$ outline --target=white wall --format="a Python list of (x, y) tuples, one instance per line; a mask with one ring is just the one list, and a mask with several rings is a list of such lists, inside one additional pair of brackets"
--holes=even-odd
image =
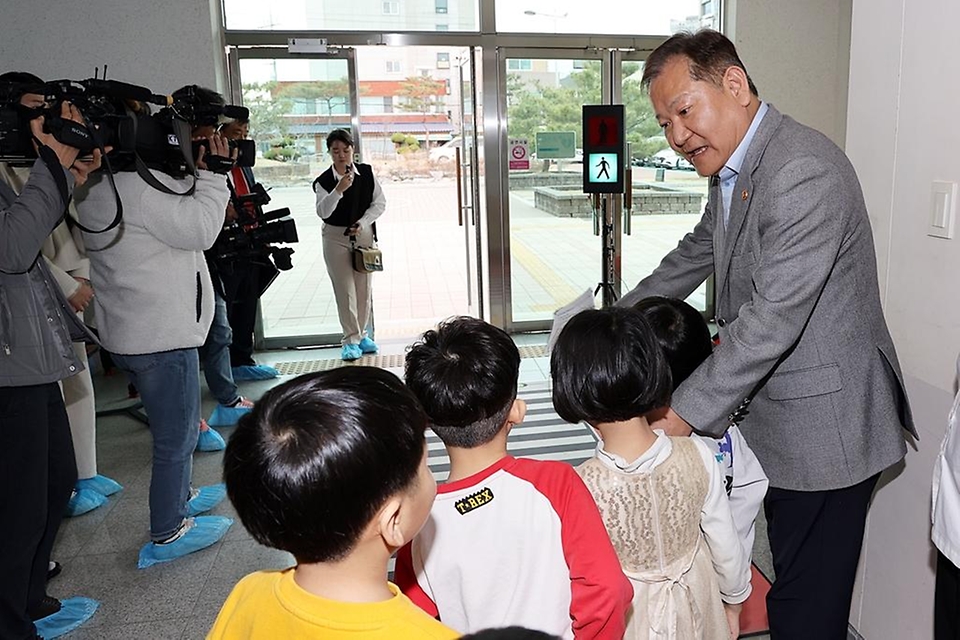
[(84, 79), (93, 76), (94, 68), (108, 64), (108, 77), (149, 87), (157, 93), (169, 93), (186, 84), (198, 84), (223, 91), (226, 87), (219, 31), (219, 0), (92, 0), (85, 2), (62, 2), (58, 0), (14, 0), (17, 8), (5, 11), (0, 26), (0, 58), (2, 71), (14, 70), (29, 71), (45, 79)]
[(954, 151), (960, 144), (960, 130), (953, 124), (960, 109), (960, 87), (950, 81), (960, 77), (960, 58), (955, 31), (960, 19), (960, 5), (954, 0), (853, 0), (846, 149), (861, 178), (876, 237), (885, 312), (902, 363), (921, 439), (918, 452), (911, 452), (895, 480), (878, 492), (871, 510), (852, 622), (869, 639), (932, 638), (933, 575), (929, 523), (932, 465), (939, 448), (954, 390), (954, 364), (960, 344), (960, 299), (956, 277), (960, 271), (960, 239), (946, 240), (926, 236), (933, 179), (960, 182), (960, 164)]
[(845, 136), (849, 58), (851, 0), (727, 0), (724, 10), (725, 32), (734, 42), (763, 99), (771, 102), (782, 112), (822, 132), (843, 148)]

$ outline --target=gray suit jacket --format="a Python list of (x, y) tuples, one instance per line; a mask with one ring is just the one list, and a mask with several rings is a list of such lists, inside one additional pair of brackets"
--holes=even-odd
[(628, 305), (651, 294), (686, 298), (711, 272), (716, 274), (716, 313), (721, 342), (712, 355), (675, 391), (672, 408), (698, 431), (718, 436), (750, 406), (740, 428), (775, 487), (796, 490), (828, 490), (851, 486), (881, 471), (906, 455), (902, 427), (916, 435), (896, 353), (881, 310), (872, 233), (857, 175), (844, 153), (823, 135), (788, 118), (771, 106), (749, 147), (734, 189), (727, 229), (723, 229), (719, 181), (712, 177), (706, 209), (699, 223), (645, 280), (619, 302)]

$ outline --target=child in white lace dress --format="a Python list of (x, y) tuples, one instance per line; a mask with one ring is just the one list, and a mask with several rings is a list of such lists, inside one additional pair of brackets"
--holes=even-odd
[[(600, 437), (595, 456), (577, 469), (595, 499), (625, 574), (634, 585), (633, 611), (624, 637), (630, 640), (653, 638), (723, 640), (737, 635), (739, 606), (750, 594), (750, 569), (734, 526), (720, 471), (712, 452), (698, 439), (669, 437), (651, 428), (645, 416), (656, 408), (670, 405), (671, 377), (669, 366), (649, 324), (636, 310), (615, 307), (581, 312), (564, 327), (552, 351), (553, 404), (561, 417), (569, 422), (586, 421)], [(727, 617), (724, 606), (732, 609)]]

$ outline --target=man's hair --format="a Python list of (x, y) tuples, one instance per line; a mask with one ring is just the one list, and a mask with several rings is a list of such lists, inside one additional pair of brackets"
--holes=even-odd
[(353, 138), (350, 132), (344, 129), (335, 129), (329, 133), (326, 139), (326, 146), (328, 150), (331, 148), (334, 142), (338, 141), (347, 146), (354, 146)]
[(44, 81), (36, 75), (27, 72), (17, 71), (11, 71), (0, 74), (0, 82), (24, 84), (25, 85), (43, 85)]
[(671, 390), (670, 370), (651, 327), (642, 315), (630, 308), (610, 307), (602, 309), (582, 311), (569, 321), (560, 334), (551, 352), (551, 371), (553, 383), (553, 404), (561, 418), (569, 422), (585, 421), (591, 424), (624, 421), (647, 414), (650, 410), (669, 405)]
[[(196, 85), (185, 85), (172, 94), (174, 98), (180, 98), (191, 93), (195, 96), (197, 101), (203, 106), (222, 106), (226, 104), (225, 99), (223, 95), (213, 90)], [(219, 121), (219, 115), (204, 114), (199, 116), (194, 116), (190, 124), (193, 128), (208, 126), (216, 126)]]
[(517, 626), (487, 629), (462, 636), (460, 640), (559, 640), (558, 636), (553, 635), (540, 631)]
[(758, 91), (737, 53), (734, 44), (724, 35), (714, 30), (704, 29), (693, 33), (683, 31), (675, 34), (655, 49), (645, 61), (641, 84), (644, 88), (649, 89), (650, 85), (660, 74), (666, 65), (676, 57), (686, 58), (689, 63), (689, 72), (692, 79), (700, 81), (707, 81), (721, 87), (723, 76), (729, 67), (736, 66), (743, 70), (747, 77), (749, 89), (753, 95), (758, 96)]
[(642, 299), (632, 307), (646, 318), (652, 328), (670, 366), (674, 390), (711, 355), (713, 345), (708, 327), (700, 312), (687, 303), (679, 299), (657, 296)]
[(407, 490), (416, 482), (425, 447), (426, 418), (416, 399), (395, 375), (377, 368), (355, 366), (304, 375), (271, 389), (238, 424), (224, 455), (224, 477), (230, 499), (248, 532), (261, 544), (290, 552), (301, 563), (331, 562), (347, 556), (383, 504), (392, 496)]
[(446, 445), (462, 448), (473, 448), (490, 442), (502, 429), (516, 397), (520, 362), (519, 350), (505, 331), (476, 318), (458, 317), (444, 321), (436, 330), (427, 331), (408, 351), (405, 361), (405, 378), (408, 386), (419, 399), (427, 415), (431, 427)]

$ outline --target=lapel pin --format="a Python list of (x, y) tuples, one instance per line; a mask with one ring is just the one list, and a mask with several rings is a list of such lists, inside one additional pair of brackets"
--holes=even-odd
[(744, 189), (741, 194), (741, 198), (744, 202), (745, 201), (747, 200), (749, 196), (749, 192), (745, 189)]

